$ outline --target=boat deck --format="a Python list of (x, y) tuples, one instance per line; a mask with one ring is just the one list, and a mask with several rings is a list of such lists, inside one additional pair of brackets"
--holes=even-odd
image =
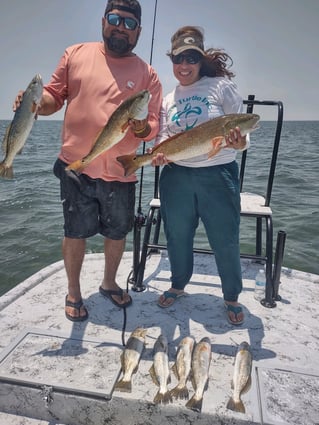
[[(187, 288), (188, 295), (180, 298), (171, 308), (161, 309), (156, 304), (159, 294), (170, 287), (169, 263), (165, 252), (153, 255), (148, 259), (145, 274), (146, 291), (140, 292), (130, 291), (134, 302), (125, 312), (103, 298), (97, 291), (103, 276), (104, 260), (103, 254), (87, 254), (82, 271), (82, 294), (89, 313), (89, 321), (82, 323), (71, 323), (64, 316), (64, 300), (66, 292), (66, 278), (62, 261), (43, 269), (0, 298), (0, 424), (13, 425), (81, 425), (124, 424), (128, 425), (147, 424), (220, 424), (319, 425), (319, 276), (283, 268), (279, 290), (282, 299), (275, 308), (266, 308), (254, 299), (254, 277), (261, 266), (248, 260), (242, 260), (244, 288), (239, 301), (244, 305), (245, 321), (243, 325), (235, 327), (228, 323), (223, 303), (219, 278), (213, 256), (196, 254), (193, 278)], [(208, 335), (212, 345), (212, 355), (208, 388), (204, 394), (202, 411), (198, 413), (185, 408), (186, 401), (175, 401), (167, 405), (154, 405), (152, 401), (158, 389), (151, 379), (149, 372), (153, 359), (152, 349), (160, 332), (168, 337), (170, 366), (174, 363), (177, 345), (183, 336), (192, 335), (197, 341)], [(242, 398), (246, 409), (244, 414), (228, 410), (225, 406), (232, 393), (231, 384), (237, 347), (244, 340), (251, 345), (253, 358), (252, 387)], [(133, 376), (131, 393), (116, 392), (113, 387), (120, 374), (120, 355), (130, 334), (138, 325), (147, 328), (146, 346), (137, 371)], [(120, 269), (118, 281), (124, 290), (132, 262), (132, 253), (125, 253)], [(173, 388), (177, 382), (173, 374), (169, 388)], [(188, 382), (191, 397), (193, 393), (192, 384)]]

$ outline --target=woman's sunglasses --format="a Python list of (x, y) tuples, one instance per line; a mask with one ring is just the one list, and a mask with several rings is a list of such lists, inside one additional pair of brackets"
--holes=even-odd
[(199, 53), (189, 53), (187, 54), (171, 55), (171, 59), (174, 65), (175, 64), (181, 64), (184, 60), (189, 64), (195, 64), (199, 63), (202, 57), (203, 56)]
[(134, 19), (130, 17), (123, 17), (117, 14), (113, 13), (110, 13), (105, 16), (109, 25), (118, 26), (123, 22), (124, 26), (125, 29), (130, 30), (135, 30), (138, 25), (139, 25), (137, 21)]

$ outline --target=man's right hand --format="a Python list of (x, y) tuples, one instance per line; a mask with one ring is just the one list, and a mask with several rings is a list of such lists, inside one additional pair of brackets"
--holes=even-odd
[(21, 104), (24, 92), (25, 91), (20, 90), (17, 95), (14, 101), (13, 106), (13, 111), (15, 112), (18, 108), (20, 105)]

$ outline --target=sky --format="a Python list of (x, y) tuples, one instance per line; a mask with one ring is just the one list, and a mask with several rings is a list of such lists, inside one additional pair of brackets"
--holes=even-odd
[[(170, 37), (180, 26), (193, 25), (203, 28), (205, 37), (205, 48), (215, 47), (224, 49), (232, 58), (234, 63), (232, 69), (236, 74), (234, 80), (243, 98), (254, 93), (256, 100), (267, 100), (282, 101), (284, 106), (284, 120), (319, 120), (319, 24), (319, 0), (157, 0), (155, 28), (154, 25), (155, 0), (140, 0), (142, 8), (142, 32), (135, 52), (154, 67), (162, 81), (164, 95), (172, 90), (177, 82), (173, 76), (171, 63), (166, 54), (170, 47)], [(13, 119), (12, 104), (18, 90), (26, 88), (35, 74), (40, 73), (45, 83), (49, 81), (65, 48), (75, 43), (101, 40), (101, 21), (107, 0), (4, 0), (1, 5), (0, 24), (0, 52), (1, 62), (0, 95), (0, 119)], [(271, 120), (276, 118), (277, 108), (263, 107), (261, 119)], [(63, 119), (63, 110), (49, 117), (40, 117), (40, 119)]]

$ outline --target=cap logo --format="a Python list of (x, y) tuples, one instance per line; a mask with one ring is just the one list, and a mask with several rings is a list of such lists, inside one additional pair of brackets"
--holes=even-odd
[(195, 43), (195, 39), (192, 37), (187, 37), (184, 39), (184, 43), (187, 44), (191, 44)]

